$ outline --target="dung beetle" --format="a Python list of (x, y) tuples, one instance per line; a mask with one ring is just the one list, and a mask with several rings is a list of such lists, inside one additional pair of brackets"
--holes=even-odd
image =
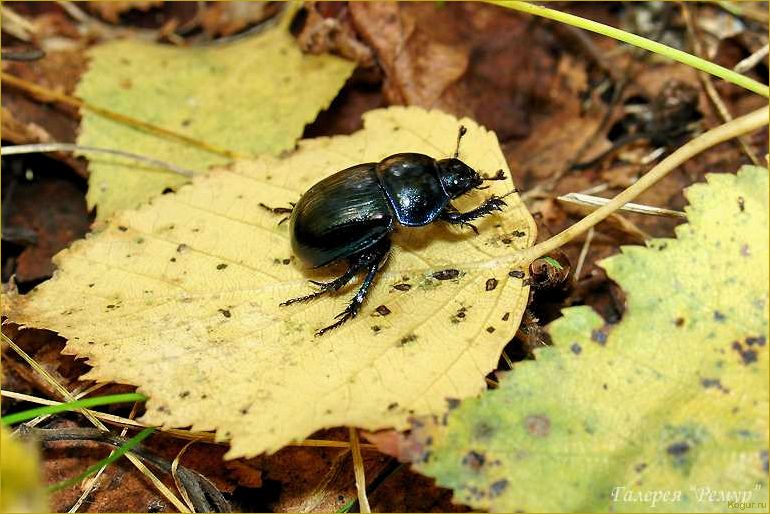
[(314, 299), (328, 292), (339, 290), (361, 271), (366, 270), (365, 279), (345, 310), (336, 316), (337, 322), (318, 331), (315, 335), (321, 335), (355, 317), (372, 285), (380, 267), (386, 259), (391, 246), (390, 236), (397, 224), (407, 227), (424, 226), (437, 220), (468, 226), (477, 232), (470, 221), (502, 209), (506, 204), (501, 197), (492, 196), (470, 212), (460, 212), (451, 205), (451, 200), (481, 186), (484, 180), (503, 180), (502, 169), (493, 178), (485, 178), (458, 158), (460, 141), (467, 129), (460, 126), (454, 157), (438, 160), (420, 153), (401, 153), (389, 156), (378, 163), (359, 164), (338, 172), (316, 183), (300, 198), (291, 211), (290, 228), (292, 250), (298, 258), (315, 269), (343, 259), (348, 261), (348, 269), (341, 276), (329, 282), (310, 281), (320, 289), (310, 294), (282, 302), (282, 306)]

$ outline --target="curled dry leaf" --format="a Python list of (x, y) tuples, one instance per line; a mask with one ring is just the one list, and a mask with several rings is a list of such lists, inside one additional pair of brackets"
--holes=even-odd
[[(7, 298), (7, 316), (16, 323), (58, 331), (69, 340), (66, 350), (87, 358), (93, 367), (87, 378), (136, 384), (150, 397), (144, 422), (169, 426), (190, 426), (195, 430), (217, 430), (218, 439), (231, 438), (229, 457), (249, 456), (276, 449), (325, 427), (348, 425), (374, 430), (387, 427), (406, 428), (408, 416), (442, 412), (446, 397), (464, 398), (485, 389), (485, 375), (495, 367), (501, 350), (515, 333), (527, 300), (526, 267), (516, 252), (533, 244), (536, 234), (532, 218), (516, 193), (506, 197), (508, 208), (477, 223), (481, 235), (440, 224), (397, 232), (391, 257), (358, 317), (323, 337), (313, 335), (345, 307), (355, 285), (346, 287), (340, 295), (289, 307), (278, 307), (281, 301), (310, 292), (307, 278), (328, 279), (331, 270), (306, 271), (291, 255), (287, 224), (277, 224), (280, 218), (258, 205), (287, 206), (319, 179), (354, 164), (377, 161), (395, 152), (415, 151), (441, 158), (453, 153), (459, 120), (440, 112), (396, 107), (367, 113), (364, 129), (352, 135), (303, 141), (296, 152), (281, 160), (265, 157), (200, 176), (174, 194), (160, 196), (140, 210), (119, 213), (104, 231), (57, 255), (58, 274), (28, 295)], [(507, 167), (495, 135), (464, 118), (468, 131), (459, 157), (487, 175)], [(458, 207), (465, 211), (489, 194), (506, 194), (514, 188), (510, 178), (463, 198)]]

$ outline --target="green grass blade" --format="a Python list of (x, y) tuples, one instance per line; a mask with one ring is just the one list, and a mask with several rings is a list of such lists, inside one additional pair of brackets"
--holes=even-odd
[(101, 468), (106, 466), (117, 460), (140, 443), (152, 433), (154, 432), (155, 428), (146, 428), (130, 439), (123, 445), (114, 451), (106, 458), (91, 466), (78, 476), (59, 482), (48, 487), (48, 492), (51, 493), (78, 483), (89, 476), (95, 473)]
[(63, 412), (104, 405), (137, 401), (145, 401), (147, 397), (138, 393), (125, 393), (121, 394), (109, 395), (83, 399), (56, 405), (44, 406), (20, 412), (7, 415), (0, 418), (0, 422), (4, 425), (9, 425), (33, 419), (42, 415), (53, 414)]
[(539, 6), (522, 1), (512, 0), (505, 1), (495, 0), (488, 0), (490, 3), (550, 19), (607, 36), (655, 53), (718, 77), (765, 97), (770, 97), (770, 88), (755, 80), (709, 61), (638, 35), (610, 26), (567, 13)]

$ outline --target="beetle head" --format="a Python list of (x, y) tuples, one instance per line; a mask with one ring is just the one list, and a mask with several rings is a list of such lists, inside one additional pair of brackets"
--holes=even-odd
[(482, 177), (474, 170), (457, 158), (448, 158), (437, 161), (438, 170), (441, 183), (446, 193), (452, 198), (456, 198), (469, 191), (474, 188), (479, 187), (482, 183)]

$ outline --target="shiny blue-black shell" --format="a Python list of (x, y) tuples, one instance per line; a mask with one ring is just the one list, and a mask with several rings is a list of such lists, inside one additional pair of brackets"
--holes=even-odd
[(291, 244), (294, 254), (312, 267), (319, 267), (351, 256), (375, 244), (394, 230), (394, 223), (409, 226), (421, 226), (433, 222), (448, 205), (450, 198), (441, 185), (435, 160), (427, 155), (412, 153), (394, 154), (378, 163), (364, 163), (340, 171), (316, 183), (302, 196), (293, 209), (290, 219)]

